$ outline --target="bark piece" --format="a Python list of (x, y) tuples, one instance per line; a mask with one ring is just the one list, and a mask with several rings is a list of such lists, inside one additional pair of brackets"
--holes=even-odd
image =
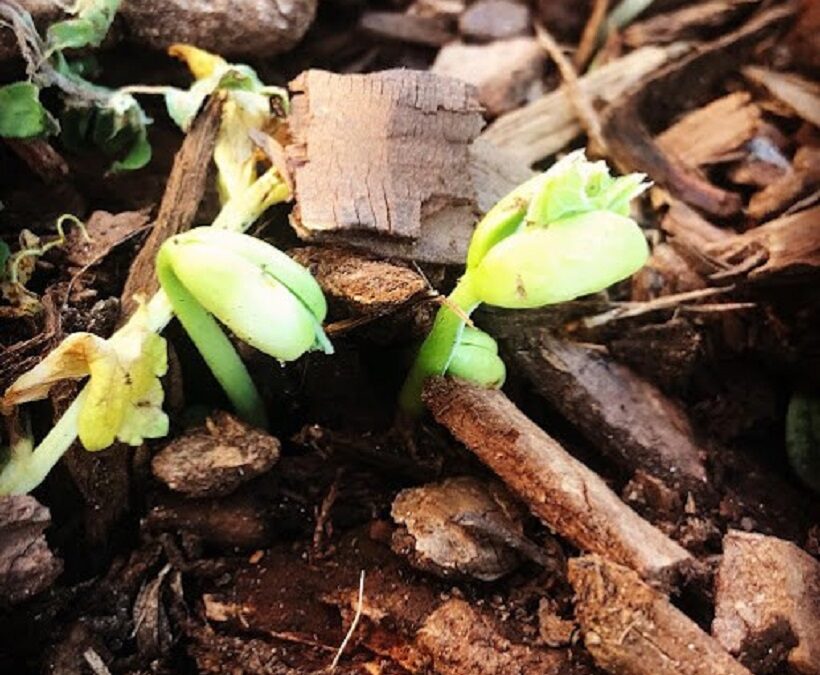
[(297, 207), (290, 218), (302, 238), (336, 238), (356, 244), (375, 239), (399, 239), (411, 245), (428, 237), (427, 229), (437, 228), (445, 238), (453, 238), (453, 232), (472, 231), (476, 201), (469, 170), (469, 145), (483, 125), (478, 104), (469, 85), (426, 72), (395, 70), (366, 75), (338, 75), (316, 70), (307, 71), (290, 84), (294, 94), (291, 117), (293, 141), (287, 150), (295, 181)]
[(772, 95), (791, 109), (798, 115), (815, 126), (820, 128), (820, 85), (796, 75), (779, 72), (756, 66), (748, 66), (742, 71), (745, 77), (767, 89)]
[(151, 464), (153, 475), (172, 490), (192, 497), (223, 496), (234, 491), (242, 484), (269, 470), (279, 458), (281, 444), (275, 437), (247, 425), (225, 412), (219, 412), (206, 420), (205, 427), (184, 434), (167, 445), (153, 457)]
[(803, 146), (796, 152), (791, 169), (782, 176), (751, 197), (747, 211), (748, 215), (759, 221), (764, 220), (771, 215), (782, 212), (794, 203), (799, 197), (820, 187), (820, 148)]
[(445, 22), (438, 17), (421, 16), (395, 12), (369, 11), (362, 15), (359, 22), (360, 29), (373, 36), (380, 38), (431, 47), (440, 47), (453, 39), (454, 35)]
[(141, 293), (146, 299), (159, 288), (154, 266), (157, 252), (166, 239), (190, 228), (204, 194), (214, 145), (221, 118), (222, 103), (220, 97), (212, 97), (196, 119), (176, 155), (159, 210), (149, 235), (138, 255), (133, 260), (121, 297), (123, 320), (127, 319), (137, 307), (135, 296)]
[(438, 422), (444, 425), (502, 479), (530, 508), (542, 521), (581, 549), (603, 554), (634, 568), (645, 578), (672, 585), (682, 565), (692, 562), (687, 552), (625, 505), (606, 485), (600, 477), (570, 455), (553, 439), (529, 419), (500, 391), (483, 389), (454, 379), (432, 378), (425, 387), (424, 400)]
[(590, 442), (632, 473), (641, 470), (660, 479), (679, 492), (693, 491), (700, 495), (708, 492), (707, 476), (703, 461), (704, 450), (694, 440), (694, 432), (682, 408), (652, 384), (638, 376), (628, 368), (613, 361), (599, 349), (556, 338), (545, 331), (534, 331), (522, 340), (510, 341), (516, 363), (538, 392), (580, 429)]
[(458, 79), (476, 86), (480, 103), (485, 107), (489, 115), (494, 117), (514, 109), (526, 100), (534, 85), (539, 82), (545, 59), (545, 54), (534, 38), (521, 37), (493, 42), (486, 45), (468, 45), (460, 43), (450, 43), (441, 49), (432, 68), (432, 72)]
[(820, 214), (820, 205), (793, 214), (780, 217), (761, 226), (705, 246), (704, 253), (720, 262), (725, 269), (720, 278), (745, 277), (751, 281), (768, 282), (800, 279), (817, 275), (820, 270), (820, 229), (817, 225)]
[(394, 310), (420, 297), (428, 291), (428, 285), (420, 274), (408, 267), (364, 255), (348, 249), (333, 247), (305, 247), (289, 251), (290, 256), (311, 271), (327, 297), (343, 306), (349, 313), (359, 316), (381, 315)]
[[(51, 185), (65, 180), (69, 172), (68, 164), (58, 151), (44, 138), (18, 139), (4, 138), (3, 142), (27, 165), (32, 172), (42, 179), (44, 183)], [(0, 42), (2, 42), (2, 34), (0, 34)], [(2, 50), (2, 44), (0, 44), (0, 53)]]
[(535, 673), (542, 675), (558, 675), (566, 664), (565, 652), (534, 648), (526, 645), (513, 643), (501, 634), (490, 619), (462, 600), (454, 599), (446, 602), (429, 616), (417, 637), (417, 645), (430, 656), (434, 671), (442, 675), (462, 675), (466, 673), (477, 675), (527, 675)]
[(316, 0), (126, 0), (119, 11), (126, 22), (128, 38), (141, 44), (163, 51), (173, 43), (189, 43), (226, 57), (250, 57), (258, 59), (289, 50), (299, 42), (313, 21), (317, 4)]
[(509, 530), (521, 537), (523, 529), (519, 510), (511, 498), (501, 486), (489, 485), (470, 477), (460, 477), (401, 491), (394, 500), (390, 514), (400, 527), (393, 533), (392, 544), (394, 552), (406, 555), (415, 567), (445, 577), (456, 575), (470, 576), (486, 581), (492, 581), (514, 570), (520, 559), (511, 548), (476, 535), (459, 522), (459, 518), (468, 515), (491, 519), (499, 528)]
[(751, 102), (751, 96), (746, 92), (734, 92), (688, 114), (656, 137), (656, 141), (661, 150), (675, 156), (687, 166), (693, 168), (720, 161), (730, 152), (740, 147), (755, 136), (761, 117), (761, 112), (758, 106)]
[[(481, 138), (510, 153), (523, 164), (530, 165), (559, 151), (583, 132), (565, 85), (521, 108), (503, 115), (482, 133)], [(667, 47), (649, 47), (643, 48), (603, 66), (580, 78), (579, 83), (582, 90), (590, 100), (610, 103), (616, 100), (626, 91), (653, 71), (687, 51), (687, 46), (674, 44)]]
[(661, 12), (645, 20), (631, 24), (622, 33), (623, 43), (634, 49), (649, 44), (667, 43), (683, 39), (702, 39), (706, 33), (711, 33), (727, 24), (745, 11), (760, 3), (759, 0), (708, 0), (691, 5), (687, 5), (672, 11)]
[(724, 537), (724, 553), (717, 573), (715, 618), (711, 630), (722, 645), (755, 672), (764, 672), (779, 665), (772, 655), (788, 658), (789, 665), (796, 671), (805, 675), (820, 675), (820, 563), (791, 542), (760, 534), (731, 531)]
[(642, 581), (635, 572), (597, 556), (586, 556), (569, 561), (569, 579), (576, 593), (576, 617), (580, 623), (585, 645), (599, 666), (611, 672), (627, 675), (750, 675), (749, 671), (732, 658), (715, 639), (705, 633), (690, 619), (670, 603), (667, 597)]
[(459, 18), (459, 30), (464, 37), (481, 42), (493, 42), (527, 34), (531, 29), (531, 17), (529, 9), (526, 4), (512, 0), (479, 0), (469, 5)]
[(25, 495), (0, 497), (0, 605), (15, 604), (27, 599), (48, 588), (62, 571), (62, 562), (50, 551), (43, 532), (51, 523), (49, 510), (40, 504), (32, 497)]
[(183, 499), (177, 498), (164, 500), (149, 511), (144, 521), (144, 527), (151, 532), (179, 531), (199, 537), (206, 543), (228, 548), (256, 549), (270, 544), (273, 538), (272, 523), (270, 516), (261, 505), (254, 500), (247, 498), (240, 493), (221, 499)]
[(71, 264), (80, 267), (92, 265), (101, 260), (115, 247), (143, 230), (148, 223), (149, 217), (142, 211), (132, 211), (115, 214), (104, 211), (94, 211), (86, 222), (86, 231), (88, 235), (88, 239), (76, 228), (71, 230), (67, 235), (67, 242), (64, 250), (68, 260)]
[(706, 287), (707, 283), (684, 256), (683, 256), (673, 245), (663, 242), (654, 247), (650, 256), (646, 263), (631, 279), (632, 301), (647, 301), (658, 297), (688, 292)]

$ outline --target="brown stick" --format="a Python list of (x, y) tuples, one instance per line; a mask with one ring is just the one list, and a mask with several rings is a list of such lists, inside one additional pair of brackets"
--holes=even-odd
[(593, 7), (588, 20), (583, 31), (579, 45), (574, 56), (574, 66), (578, 72), (583, 72), (597, 45), (599, 32), (605, 18), (609, 4), (609, 0), (594, 0)]
[(580, 623), (586, 646), (598, 665), (610, 672), (628, 675), (752, 675), (723, 650), (718, 642), (700, 629), (693, 621), (672, 605), (666, 597), (642, 581), (633, 571), (596, 556), (586, 556), (569, 561), (569, 579), (576, 593), (576, 617)]
[(530, 508), (542, 521), (580, 548), (607, 556), (636, 570), (644, 578), (670, 585), (674, 583), (680, 567), (693, 561), (685, 550), (626, 506), (607, 486), (600, 477), (566, 452), (559, 444), (528, 418), (500, 391), (483, 389), (462, 381), (434, 377), (426, 385), (423, 398), (434, 416), (501, 478)]
[(135, 294), (141, 294), (147, 297), (159, 288), (154, 269), (154, 261), (159, 248), (166, 239), (189, 228), (193, 221), (205, 190), (216, 135), (220, 124), (222, 103), (220, 97), (212, 97), (195, 121), (176, 155), (157, 217), (152, 226), (151, 232), (142, 248), (133, 261), (121, 297), (123, 321), (136, 309)]

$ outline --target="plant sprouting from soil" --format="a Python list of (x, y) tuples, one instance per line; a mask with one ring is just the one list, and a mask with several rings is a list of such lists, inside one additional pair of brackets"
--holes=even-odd
[(505, 370), (497, 354), (495, 340), (468, 324), (470, 314), (482, 303), (504, 308), (534, 308), (566, 301), (604, 289), (641, 268), (648, 256), (648, 245), (638, 224), (629, 217), (629, 202), (649, 187), (641, 173), (614, 178), (603, 161), (589, 162), (581, 150), (567, 155), (545, 172), (527, 181), (498, 202), (477, 225), (468, 250), (466, 271), (438, 313), (431, 331), (421, 346), (399, 397), (402, 410), (415, 415), (421, 410), (421, 391), (426, 377), (449, 373), (473, 380), (484, 386), (501, 387)]
[[(159, 335), (173, 317), (172, 304), (164, 290), (160, 290), (131, 316), (124, 326), (106, 340), (84, 332), (70, 335), (36, 367), (19, 377), (0, 400), (0, 407), (7, 416), (21, 403), (44, 397), (51, 386), (59, 380), (89, 378), (81, 392), (33, 451), (11, 453), (0, 474), (0, 495), (27, 493), (38, 485), (78, 436), (88, 450), (102, 450), (116, 440), (137, 445), (145, 438), (154, 438), (167, 434), (167, 419), (161, 409), (163, 394), (159, 378), (166, 369), (165, 341)], [(209, 229), (238, 233), (246, 230), (271, 206), (288, 200), (291, 195), (289, 186), (275, 167), (270, 167), (240, 194), (225, 203)]]
[[(111, 171), (133, 170), (143, 167), (151, 159), (151, 148), (147, 138), (146, 126), (150, 121), (134, 97), (125, 91), (109, 89), (92, 83), (84, 76), (93, 69), (91, 57), (70, 59), (64, 54), (65, 50), (100, 46), (109, 29), (122, 0), (78, 0), (70, 10), (72, 18), (52, 24), (43, 38), (38, 32), (28, 11), (14, 0), (4, 0), (0, 5), (0, 25), (11, 28), (17, 39), (21, 53), (27, 64), (28, 81), (13, 83), (0, 88), (0, 137), (26, 139), (59, 134), (64, 145), (73, 151), (93, 147), (114, 159)], [(62, 105), (58, 121), (40, 101), (41, 91), (53, 87), (59, 92)]]
[(261, 351), (282, 361), (294, 360), (313, 348), (332, 354), (332, 348), (321, 327), (327, 308), (321, 289), (308, 270), (271, 245), (248, 235), (205, 228), (198, 228), (167, 240), (157, 255), (157, 275), (176, 315), (240, 415), (257, 426), (267, 426), (263, 402), (243, 362), (215, 319), (224, 324), (239, 338)]

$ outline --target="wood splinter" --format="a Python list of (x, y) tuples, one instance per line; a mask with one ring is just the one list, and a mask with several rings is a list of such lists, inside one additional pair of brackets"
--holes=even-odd
[(503, 480), (543, 522), (581, 549), (603, 555), (635, 569), (643, 578), (664, 586), (673, 586), (682, 567), (694, 563), (688, 552), (625, 505), (600, 477), (576, 459), (519, 410), (501, 391), (483, 389), (463, 381), (433, 377), (425, 386), (424, 400), (438, 422), (445, 426)]

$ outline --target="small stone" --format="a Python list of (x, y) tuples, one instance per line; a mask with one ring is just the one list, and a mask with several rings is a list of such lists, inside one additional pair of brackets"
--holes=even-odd
[(440, 50), (432, 69), (434, 73), (455, 78), (473, 85), (477, 88), (479, 100), (490, 116), (496, 116), (516, 108), (527, 99), (534, 88), (538, 87), (545, 59), (544, 53), (534, 38), (520, 37), (481, 45), (469, 45), (461, 43), (450, 43)]
[(459, 23), (459, 30), (464, 37), (477, 41), (488, 42), (528, 34), (531, 28), (531, 17), (529, 8), (524, 4), (510, 0), (478, 0), (469, 7), (461, 16)]

